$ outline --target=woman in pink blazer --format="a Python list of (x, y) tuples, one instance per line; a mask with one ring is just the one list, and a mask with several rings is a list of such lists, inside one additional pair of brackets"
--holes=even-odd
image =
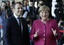
[(42, 19), (35, 20), (33, 23), (33, 24), (30, 34), (30, 39), (34, 41), (34, 45), (57, 45), (56, 40), (56, 39), (60, 39), (61, 35), (60, 36), (59, 29), (57, 23), (57, 21), (53, 19), (50, 19), (49, 16), (49, 12), (50, 10), (48, 6), (44, 5), (40, 7), (39, 10), (39, 14), (41, 18)]

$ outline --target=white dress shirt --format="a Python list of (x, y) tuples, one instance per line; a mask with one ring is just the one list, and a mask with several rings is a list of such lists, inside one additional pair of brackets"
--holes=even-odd
[[(19, 23), (18, 17), (14, 12), (14, 17), (15, 17), (18, 23), (19, 26), (20, 21)], [(21, 21), (21, 30), (23, 30), (23, 26)], [(21, 15), (20, 17), (22, 17)]]

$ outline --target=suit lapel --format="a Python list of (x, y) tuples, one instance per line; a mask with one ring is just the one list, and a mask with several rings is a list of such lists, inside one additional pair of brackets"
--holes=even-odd
[[(15, 17), (14, 18), (14, 15), (12, 19), (14, 23), (15, 21), (15, 25), (19, 27), (20, 29), (20, 27)], [(21, 29), (24, 33), (24, 29), (25, 23), (24, 25), (24, 20), (25, 19), (21, 18), (21, 21), (23, 29)]]
[(15, 17), (13, 16), (12, 20), (14, 21), (17, 26), (19, 26), (19, 25)]

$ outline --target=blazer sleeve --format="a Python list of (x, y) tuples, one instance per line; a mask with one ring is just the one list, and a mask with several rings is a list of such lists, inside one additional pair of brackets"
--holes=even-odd
[(60, 28), (59, 29), (58, 24), (56, 20), (55, 19), (54, 24), (56, 26), (54, 26), (56, 30), (57, 35), (58, 34), (56, 38), (57, 39), (59, 40), (61, 37), (61, 33), (59, 32)]
[(35, 33), (35, 22), (33, 22), (32, 28), (30, 34), (30, 38), (32, 41), (34, 37), (33, 36)]
[(4, 32), (4, 41), (5, 45), (11, 45), (11, 38), (10, 40), (11, 36), (10, 38), (11, 34), (10, 31), (11, 33), (11, 26), (9, 21), (7, 20), (6, 19), (6, 24)]

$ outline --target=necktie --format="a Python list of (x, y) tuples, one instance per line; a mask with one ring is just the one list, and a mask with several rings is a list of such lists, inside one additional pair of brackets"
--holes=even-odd
[(19, 24), (21, 31), (22, 36), (21, 34), (22, 38), (22, 42), (21, 40), (22, 45), (23, 45), (23, 32), (21, 20), (21, 17), (18, 17)]
[(19, 25), (21, 28), (21, 19), (22, 18), (18, 17)]
[(21, 21), (21, 17), (18, 17), (19, 24), (22, 34), (23, 32), (23, 27)]

